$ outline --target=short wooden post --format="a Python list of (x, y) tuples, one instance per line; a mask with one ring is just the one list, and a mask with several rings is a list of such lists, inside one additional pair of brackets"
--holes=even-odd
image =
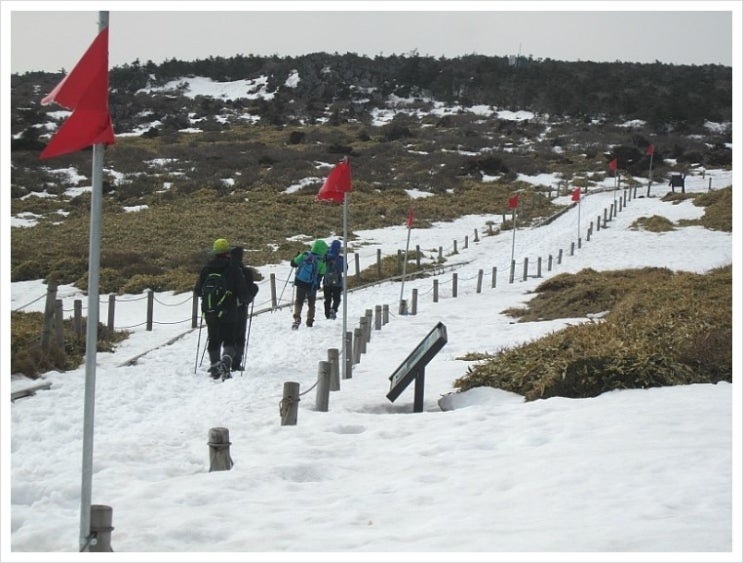
[(360, 277), (360, 256), (357, 252), (355, 255), (354, 253), (355, 265), (355, 275), (357, 279)]
[(537, 277), (540, 278), (542, 277), (542, 259), (540, 255), (537, 260)]
[(55, 340), (58, 347), (63, 350), (64, 348), (64, 334), (63, 325), (64, 319), (63, 300), (57, 298), (55, 301), (54, 328), (55, 330)]
[(580, 249), (581, 249), (582, 245), (582, 239), (579, 237), (577, 241), (577, 248)]
[(443, 258), (443, 249), (440, 245), (438, 251), (438, 261), (441, 262)]
[(49, 282), (47, 290), (41, 337), (41, 348), (44, 353), (48, 352), (53, 330), (55, 304), (56, 300), (57, 286), (55, 282)]
[(90, 531), (91, 541), (89, 542), (87, 551), (92, 552), (112, 552), (111, 541), (111, 534), (113, 530), (112, 521), (112, 507), (104, 505), (90, 505)]
[(115, 303), (116, 297), (114, 293), (109, 294), (107, 314), (107, 326), (109, 331), (113, 332), (114, 328), (115, 310)]
[(352, 379), (353, 362), (353, 335), (351, 331), (347, 331), (345, 335), (345, 339), (346, 361), (343, 377), (345, 379)]
[(491, 284), (491, 288), (496, 288), (497, 280), (497, 267), (493, 267), (491, 277), (492, 275)]
[(296, 425), (297, 423), (298, 405), (300, 400), (299, 395), (299, 383), (295, 382), (285, 382), (283, 389), (283, 397), (280, 403), (280, 409), (281, 425)]
[(416, 265), (419, 269), (421, 264), (421, 259), (420, 245), (416, 245)]
[(276, 277), (275, 273), (271, 273), (269, 278), (270, 282), (270, 295), (271, 299), (272, 309), (274, 309), (278, 306), (277, 300)]
[[(382, 320), (383, 324), (388, 324), (389, 322), (389, 305), (387, 304), (383, 304), (382, 307)], [(413, 289), (413, 293), (417, 290)]]
[(464, 249), (467, 249), (468, 247), (468, 235), (465, 235), (464, 240)]
[(151, 289), (147, 289), (147, 308), (146, 331), (152, 331), (153, 319), (154, 295), (154, 291)]
[(199, 297), (194, 291), (192, 294), (192, 301), (191, 324), (191, 328), (198, 328), (199, 310)]
[(573, 256), (575, 251), (575, 243), (573, 240), (570, 245), (570, 255)]
[(511, 261), (509, 279), (509, 283), (514, 283), (515, 275), (515, 268), (516, 264), (515, 259)]
[(403, 267), (403, 262), (407, 260), (407, 256), (404, 256), (403, 252), (400, 248), (397, 251), (397, 275), (403, 274), (402, 273)]
[(362, 329), (358, 327), (354, 329), (353, 340), (353, 363), (356, 364), (360, 363), (361, 353)]
[(407, 302), (405, 299), (401, 299), (399, 303), (398, 312), (399, 315), (407, 315), (408, 313), (407, 306)]
[(316, 397), (316, 410), (320, 412), (328, 412), (329, 400), (330, 380), (331, 376), (330, 369), (330, 363), (327, 361), (318, 361), (318, 375)]
[(601, 215), (597, 215), (596, 228), (597, 233), (601, 228)]
[(452, 275), (452, 297), (456, 298), (458, 294), (458, 275), (455, 271)]
[(328, 357), (328, 361), (330, 365), (330, 391), (336, 391), (340, 390), (340, 377), (339, 354), (339, 350), (336, 348), (332, 348), (327, 350)]
[(73, 321), (75, 334), (78, 339), (82, 339), (84, 334), (83, 326), (82, 321), (82, 299), (74, 299), (74, 319)]
[(558, 254), (558, 265), (561, 264), (562, 261), (563, 251), (562, 249), (559, 249)]
[(483, 275), (483, 271), (481, 268), (478, 272), (477, 281), (476, 293), (481, 293), (482, 289)]
[(607, 208), (604, 208), (603, 213), (603, 227), (606, 228), (607, 226), (608, 218), (607, 220), (607, 215), (608, 213)]
[(528, 257), (525, 257), (524, 260), (523, 272), (523, 276), (522, 281), (526, 281), (528, 276), (528, 265), (529, 261)]
[(433, 302), (436, 303), (438, 302), (438, 295), (439, 283), (438, 279), (434, 279), (433, 282)]
[(373, 324), (373, 309), (365, 309), (366, 325), (366, 339), (367, 343), (370, 342), (371, 336), (371, 332)]
[(478, 230), (476, 227), (474, 230), (474, 242), (479, 242), (479, 239)]
[(381, 330), (382, 326), (382, 305), (375, 305), (374, 310), (374, 330)]
[(380, 279), (382, 278), (382, 274), (381, 255), (381, 249), (378, 248), (376, 254), (376, 260), (377, 278)]
[(458, 253), (457, 246), (457, 241), (455, 238), (453, 241), (453, 254), (457, 254)]
[(367, 338), (366, 336), (368, 329), (368, 317), (360, 317), (360, 353), (365, 355), (366, 351)]
[(415, 315), (417, 314), (418, 291), (415, 287), (412, 291), (411, 305), (410, 314)]
[(214, 427), (209, 430), (209, 440), (208, 444), (209, 448), (210, 466), (209, 472), (216, 471), (229, 470), (233, 467), (233, 462), (230, 456), (230, 452), (229, 429), (222, 427)]
[(552, 254), (549, 254), (548, 257), (548, 271), (549, 273), (552, 269), (553, 263), (553, 258)]

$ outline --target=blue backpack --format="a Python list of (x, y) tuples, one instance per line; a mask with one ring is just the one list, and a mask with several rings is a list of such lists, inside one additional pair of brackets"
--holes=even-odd
[(316, 288), (318, 284), (318, 256), (310, 252), (305, 252), (302, 260), (297, 267), (297, 271), (295, 277), (295, 281), (299, 281), (310, 285), (314, 288)]

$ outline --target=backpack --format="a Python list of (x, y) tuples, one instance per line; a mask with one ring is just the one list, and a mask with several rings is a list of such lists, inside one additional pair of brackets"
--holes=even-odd
[(295, 281), (299, 281), (310, 285), (314, 288), (316, 288), (318, 284), (317, 274), (318, 272), (318, 256), (310, 252), (306, 252), (302, 260), (297, 267), (297, 271), (295, 277)]
[(341, 284), (340, 263), (337, 256), (326, 259), (327, 269), (324, 279), (324, 283), (325, 287), (336, 287)]
[(228, 298), (230, 297), (231, 293), (227, 286), (227, 281), (225, 277), (226, 270), (221, 272), (213, 272), (209, 273), (201, 289), (201, 302), (202, 312), (206, 315), (214, 315), (221, 317), (227, 305)]

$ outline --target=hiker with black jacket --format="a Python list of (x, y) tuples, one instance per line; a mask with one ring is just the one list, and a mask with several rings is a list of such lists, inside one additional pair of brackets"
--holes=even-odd
[(193, 291), (200, 297), (203, 317), (206, 321), (208, 333), (208, 350), (210, 362), (209, 375), (215, 379), (229, 379), (232, 360), (236, 354), (236, 341), (238, 314), (238, 301), (247, 301), (249, 293), (246, 281), (242, 271), (230, 258), (230, 247), (227, 239), (221, 238), (216, 240), (210, 253), (213, 257), (202, 269)]

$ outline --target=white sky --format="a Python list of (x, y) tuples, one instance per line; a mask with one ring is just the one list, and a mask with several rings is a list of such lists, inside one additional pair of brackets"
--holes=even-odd
[[(720, 64), (732, 66), (740, 52), (741, 2), (736, 2), (292, 2), (97, 2), (95, 8), (110, 10), (110, 66), (118, 66), (136, 61), (158, 63), (171, 58), (187, 61), (215, 56), (250, 55), (299, 55), (319, 51), (368, 55), (408, 54), (415, 50), (421, 55), (453, 57), (473, 53), (498, 56), (521, 55), (571, 61), (578, 60), (686, 64)], [(13, 72), (70, 70), (98, 32), (98, 12), (90, 2), (66, 2), (62, 12), (58, 2), (3, 1), (2, 27), (3, 52), (10, 52), (9, 62), (4, 56), (3, 68)]]
[[(543, 277), (508, 283), (512, 233), (483, 237), (487, 216), (470, 216), (411, 232), (411, 249), (418, 243), (429, 258), (440, 245), (448, 255), (456, 241), (459, 297), (452, 297), (450, 272), (440, 275), (440, 301), (433, 304), (430, 278), (405, 282), (405, 298), (418, 288), (418, 315), (397, 316), (400, 283), (382, 284), (349, 294), (347, 318), (352, 331), (367, 308), (389, 304), (390, 322), (374, 333), (352, 376), (331, 393), (328, 413), (315, 409), (317, 365), (340, 341), (342, 319), (327, 321), (321, 315), (314, 327), (290, 331), (291, 315), (287, 308), (255, 316), (251, 323), (246, 373), (223, 383), (210, 381), (203, 365), (193, 373), (206, 336), (189, 330), (190, 295), (156, 294), (153, 332), (143, 330), (146, 302), (141, 295), (118, 297), (115, 326), (137, 327), (115, 353), (97, 354), (93, 502), (113, 507), (112, 547), (123, 561), (135, 555), (149, 561), (613, 561), (740, 561), (741, 382), (622, 391), (582, 400), (558, 398), (526, 403), (514, 394), (483, 388), (446, 399), (447, 412), (437, 403), (469, 365), (458, 358), (469, 352), (497, 352), (586, 319), (516, 324), (501, 311), (523, 305), (540, 282), (557, 273), (656, 266), (699, 272), (730, 263), (740, 250), (732, 235), (691, 226), (660, 234), (629, 228), (636, 219), (661, 214), (675, 223), (704, 213), (688, 201), (677, 204), (660, 201), (668, 186), (657, 184), (653, 197), (630, 200), (615, 219), (569, 256), (570, 243), (614, 202), (613, 179), (608, 178), (572, 209), (545, 227), (517, 230), (514, 250), (520, 274), (524, 257), (543, 259)], [(44, 375), (53, 388), (13, 403), (4, 412), (4, 476), (10, 468), (10, 494), (3, 494), (3, 562), (30, 555), (33, 561), (78, 561), (82, 421), (85, 369)], [(390, 375), (439, 320), (447, 327), (448, 342), (426, 368), (423, 413), (412, 413), (413, 384), (392, 403), (387, 399)], [(356, 232), (361, 239), (353, 245), (364, 268), (375, 261), (377, 247), (386, 255), (406, 246), (404, 217), (398, 227)], [(209, 473), (208, 429), (228, 427), (234, 467), (229, 471)], [(42, 310), (45, 288), (40, 281), (12, 284), (12, 309)], [(286, 380), (299, 382), (301, 396), (297, 426), (281, 426), (278, 406)], [(733, 181), (731, 173), (711, 170), (686, 177), (689, 192), (727, 186)], [(267, 280), (273, 272), (281, 285), (291, 270), (286, 262), (260, 268)], [(67, 285), (58, 293), (67, 311), (81, 294)], [(255, 311), (271, 304), (268, 282), (261, 282)], [(564, 249), (563, 262), (547, 272), (546, 257)], [(485, 270), (484, 292), (476, 293), (477, 270)], [(497, 288), (490, 287), (492, 266), (498, 267)], [(121, 366), (144, 351), (148, 352), (134, 366)], [(292, 288), (289, 284), (280, 302), (290, 302)], [(224, 233), (235, 241), (240, 232)]]

